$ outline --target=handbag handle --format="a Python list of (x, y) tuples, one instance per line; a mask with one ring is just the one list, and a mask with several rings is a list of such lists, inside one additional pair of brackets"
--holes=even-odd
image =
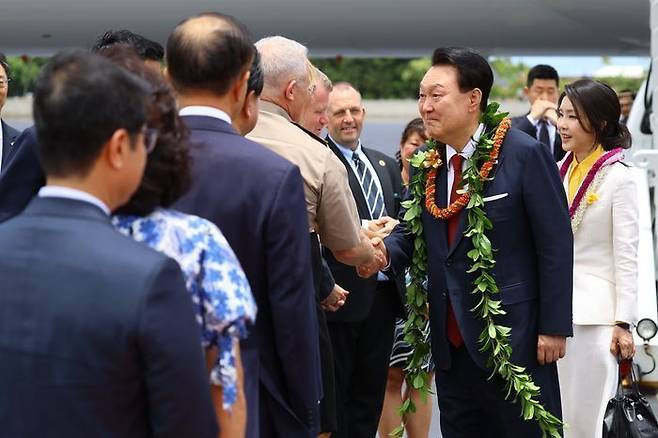
[(623, 397), (624, 393), (623, 384), (622, 386), (623, 377), (621, 372), (622, 366), (621, 366), (624, 361), (628, 362), (630, 366), (630, 374), (632, 393), (640, 395), (639, 385), (632, 359), (626, 359), (622, 360), (617, 357), (618, 367), (618, 381), (617, 390), (615, 398), (620, 399)]

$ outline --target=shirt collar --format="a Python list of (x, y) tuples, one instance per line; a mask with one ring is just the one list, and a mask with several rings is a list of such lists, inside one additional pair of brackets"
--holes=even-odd
[(216, 118), (224, 121), (229, 124), (233, 124), (232, 123), (231, 117), (224, 111), (215, 107), (196, 105), (195, 105), (182, 108), (178, 111), (180, 116), (204, 116)]
[[(484, 124), (481, 123), (476, 130), (462, 150), (459, 154), (468, 160), (475, 153), (477, 144), (484, 130)], [(449, 167), (451, 158), (458, 153), (452, 145), (446, 145), (446, 160)]]
[(71, 199), (90, 203), (98, 207), (109, 216), (111, 212), (106, 204), (96, 197), (86, 192), (72, 188), (52, 185), (41, 187), (38, 193), (38, 197), (50, 197)]
[(574, 166), (578, 166), (584, 168), (591, 168), (593, 165), (603, 154), (605, 152), (600, 144), (581, 162), (577, 162), (575, 155), (573, 160)]
[(291, 118), (287, 111), (282, 107), (275, 103), (269, 101), (261, 100), (259, 103), (259, 110), (272, 113), (280, 116), (292, 122)]
[(360, 139), (359, 138), (357, 146), (354, 151), (350, 148), (340, 144), (336, 141), (328, 134), (329, 139), (334, 143), (343, 155), (348, 161), (352, 159), (354, 154), (363, 155), (363, 153)]
[[(537, 129), (539, 124), (542, 119), (535, 119), (530, 116), (530, 114), (529, 113), (526, 117), (531, 124)], [(556, 129), (556, 128), (552, 123), (547, 120), (545, 120), (547, 128), (550, 130), (552, 129)]]

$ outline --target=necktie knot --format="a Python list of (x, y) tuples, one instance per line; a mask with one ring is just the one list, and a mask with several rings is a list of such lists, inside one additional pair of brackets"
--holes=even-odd
[(362, 162), (357, 152), (353, 152), (352, 159), (357, 169), (359, 169), (362, 163)]
[(460, 154), (456, 154), (451, 157), (450, 162), (451, 165), (453, 169), (453, 172), (457, 173), (457, 172), (461, 174), (464, 157)]

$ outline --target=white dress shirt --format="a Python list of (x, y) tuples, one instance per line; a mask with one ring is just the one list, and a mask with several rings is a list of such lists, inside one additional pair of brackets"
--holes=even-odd
[[(353, 155), (355, 152), (371, 173), (374, 181), (378, 189), (384, 198), (384, 193), (377, 173), (368, 158), (363, 152), (360, 139), (356, 148), (354, 151), (347, 147), (343, 146), (337, 142), (329, 135), (330, 140), (336, 145), (347, 161), (355, 175), (359, 178), (359, 174), (353, 159)], [(378, 272), (377, 281), (389, 281), (388, 277), (382, 272)], [(361, 190), (367, 203), (367, 196), (360, 183)], [(391, 214), (386, 211), (387, 216)]]
[(51, 185), (49, 186), (45, 186), (40, 189), (38, 193), (38, 197), (52, 197), (70, 199), (86, 202), (97, 206), (109, 216), (111, 212), (107, 205), (94, 196), (86, 192), (71, 188)]
[(197, 106), (189, 106), (179, 109), (179, 116), (204, 116), (216, 118), (224, 121), (231, 125), (232, 123), (231, 117), (224, 111), (214, 107), (206, 106)]
[[(364, 153), (359, 139), (356, 149), (353, 151), (349, 148), (342, 145), (337, 142), (330, 136), (329, 137), (332, 142), (337, 146), (349, 164), (358, 180), (359, 174), (352, 156), (355, 152), (371, 173), (376, 186), (382, 195), (382, 198), (384, 195), (378, 175), (369, 159)], [(367, 193), (365, 193), (361, 185), (361, 190), (366, 200)], [(389, 212), (385, 212), (389, 215)]]
[[(450, 145), (446, 145), (446, 164), (445, 162), (447, 173), (447, 195), (448, 205), (450, 202), (450, 197), (454, 180), (454, 170), (451, 161), (452, 157), (457, 154), (461, 155), (464, 159), (462, 162), (462, 173), (466, 168), (468, 159), (470, 159), (475, 152), (477, 144), (484, 129), (484, 124), (480, 124), (468, 142), (464, 147), (461, 152), (457, 152), (455, 148)], [(468, 187), (465, 184), (463, 188)]]
[[(554, 151), (557, 132), (556, 126), (551, 123), (550, 121), (546, 120), (547, 128), (549, 136), (550, 145), (550, 150), (553, 155)], [(535, 128), (536, 132), (536, 139), (539, 140), (540, 128), (539, 124), (540, 120), (534, 120), (529, 113), (526, 117), (530, 123), (532, 123)]]

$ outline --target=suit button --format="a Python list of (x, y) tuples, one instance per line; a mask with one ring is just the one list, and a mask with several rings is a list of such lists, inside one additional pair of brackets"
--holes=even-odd
[(447, 298), (448, 294), (448, 291), (444, 291), (442, 294), (442, 296), (444, 299)]
[(448, 258), (445, 263), (446, 266), (449, 267), (452, 265), (453, 261), (453, 259), (452, 258)]

